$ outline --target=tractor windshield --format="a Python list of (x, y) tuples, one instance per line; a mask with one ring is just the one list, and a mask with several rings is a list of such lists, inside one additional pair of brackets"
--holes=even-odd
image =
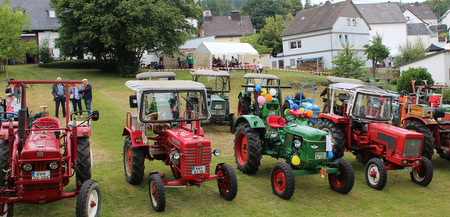
[(371, 95), (363, 93), (357, 93), (352, 114), (354, 117), (359, 118), (375, 120), (382, 121), (389, 121), (391, 118), (391, 104), (392, 98), (389, 96), (381, 96)]
[(248, 79), (248, 83), (246, 84), (251, 84), (265, 86), (275, 86), (280, 85), (279, 82), (279, 80), (262, 78), (250, 78), (252, 79)]
[(196, 81), (204, 84), (207, 89), (208, 92), (229, 92), (230, 90), (230, 77), (228, 76), (196, 76)]
[(205, 93), (202, 91), (178, 91), (176, 92), (144, 92), (142, 96), (140, 115), (141, 113), (140, 120), (144, 123), (167, 122), (202, 120), (207, 119), (208, 115), (205, 99), (204, 101)]

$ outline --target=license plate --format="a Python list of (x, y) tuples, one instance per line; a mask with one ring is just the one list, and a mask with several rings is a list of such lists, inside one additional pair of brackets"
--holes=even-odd
[(315, 154), (315, 158), (316, 160), (321, 159), (326, 159), (326, 152), (316, 152)]
[(192, 169), (192, 174), (201, 174), (205, 173), (206, 169), (205, 170), (205, 166), (193, 166)]
[(405, 172), (412, 172), (413, 167), (404, 167), (403, 170)]
[(50, 179), (50, 171), (33, 171), (32, 174), (32, 180), (48, 179)]
[(276, 114), (276, 112), (274, 111), (269, 111), (268, 115), (269, 113), (269, 116), (275, 116)]
[(221, 104), (217, 104), (216, 106), (215, 104), (215, 109), (222, 109), (222, 105)]

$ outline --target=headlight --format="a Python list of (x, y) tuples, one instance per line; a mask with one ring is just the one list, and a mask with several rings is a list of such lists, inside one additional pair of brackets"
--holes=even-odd
[(415, 164), (418, 165), (419, 165), (421, 161), (419, 160), (415, 160)]
[(403, 164), (407, 164), (409, 162), (406, 160), (402, 160), (401, 164), (402, 163)]
[(58, 163), (54, 162), (49, 165), (50, 169), (55, 170), (56, 168), (57, 170), (59, 166)]
[(299, 148), (300, 148), (302, 143), (301, 142), (301, 141), (296, 139), (295, 141), (294, 139), (294, 147), (298, 149)]
[(221, 153), (220, 149), (215, 149), (213, 152), (214, 156), (219, 156)]
[(23, 166), (23, 170), (28, 172), (32, 170), (33, 168), (32, 164), (26, 164)]
[(175, 160), (181, 159), (180, 158), (180, 153), (178, 152), (174, 152), (173, 155), (172, 155)]

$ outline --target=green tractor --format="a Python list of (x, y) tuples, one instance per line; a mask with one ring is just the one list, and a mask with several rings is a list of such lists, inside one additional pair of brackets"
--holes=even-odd
[[(260, 165), (260, 161), (263, 155), (268, 155), (277, 159), (281, 158), (286, 160), (286, 162), (279, 162), (274, 165), (271, 172), (271, 183), (274, 194), (283, 199), (288, 199), (293, 195), (295, 188), (295, 180), (294, 175), (318, 174), (324, 177), (328, 176), (329, 182), (331, 189), (342, 194), (346, 194), (352, 189), (354, 182), (354, 172), (352, 166), (347, 160), (339, 158), (331, 162), (332, 155), (331, 138), (326, 132), (307, 126), (305, 120), (310, 112), (291, 109), (285, 112), (281, 112), (282, 107), (281, 88), (291, 88), (288, 86), (270, 86), (242, 85), (243, 87), (252, 88), (257, 100), (255, 100), (256, 115), (242, 115), (236, 120), (235, 143), (234, 148), (237, 168), (245, 174), (253, 174), (257, 172)], [(262, 88), (271, 88), (270, 92), (271, 97), (265, 97), (265, 101), (263, 102), (261, 93), (257, 92)]]

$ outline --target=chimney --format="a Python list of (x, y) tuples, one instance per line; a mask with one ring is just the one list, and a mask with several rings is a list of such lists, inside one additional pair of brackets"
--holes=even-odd
[(231, 11), (231, 17), (233, 21), (241, 21), (241, 20), (240, 16), (239, 11)]

